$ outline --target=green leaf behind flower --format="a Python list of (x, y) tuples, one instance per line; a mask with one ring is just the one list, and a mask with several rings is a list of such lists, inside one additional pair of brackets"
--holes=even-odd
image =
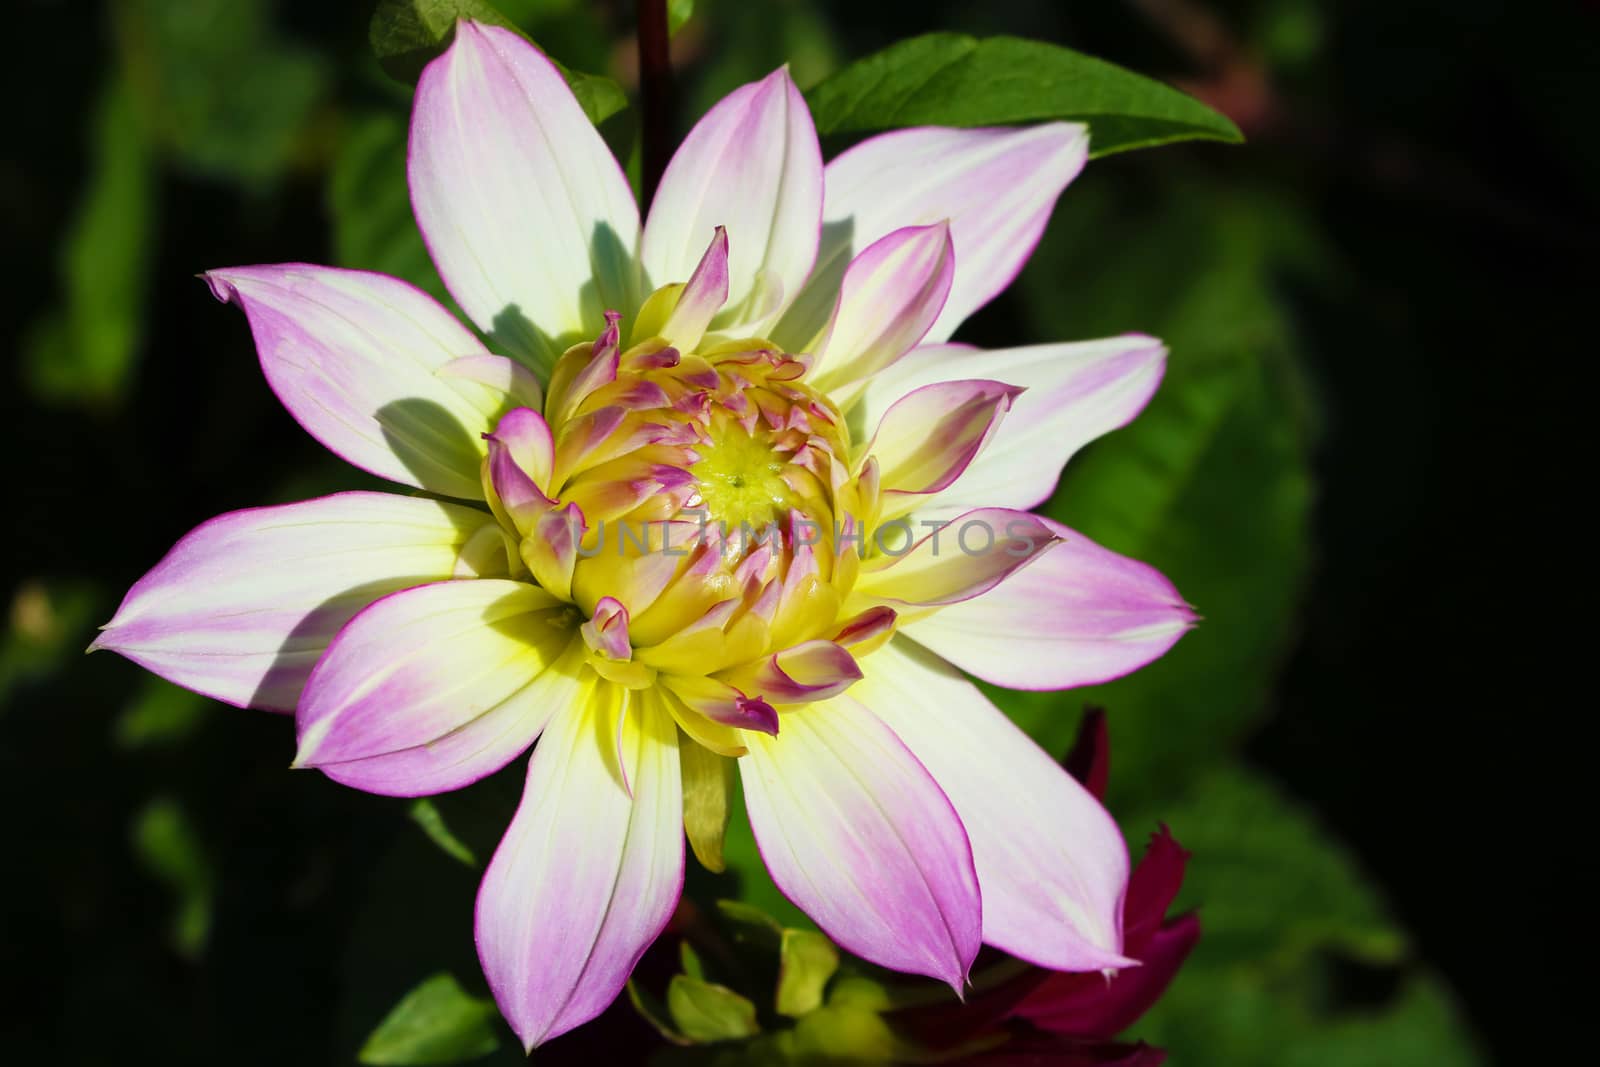
[(469, 995), (449, 972), (433, 975), (408, 993), (389, 1013), (367, 1039), (359, 1054), (360, 1063), (378, 1065), (417, 1065), (458, 1063), (492, 1054), (500, 1045), (492, 1023), (499, 1017), (493, 1001)]
[[(1198, 908), (1205, 933), (1165, 998), (1133, 1030), (1133, 1035), (1168, 1049), (1173, 1062), (1225, 1062), (1232, 1067), (1363, 1067), (1380, 1064), (1468, 1067), (1481, 1060), (1454, 1005), (1435, 977), (1414, 963), (1407, 941), (1353, 859), (1312, 817), (1268, 782), (1246, 771), (1221, 769), (1208, 774), (1160, 811), (1181, 843), (1193, 852), (1178, 908)], [(1381, 991), (1353, 1007), (1346, 973), (1370, 974)]]
[(666, 1004), (678, 1033), (692, 1041), (706, 1043), (750, 1037), (759, 1032), (755, 1006), (751, 1001), (725, 986), (686, 974), (678, 974), (672, 979), (668, 987)]
[(1063, 120), (1089, 123), (1093, 156), (1187, 140), (1243, 141), (1238, 128), (1227, 118), (1169, 86), (1064, 47), (1012, 37), (976, 38), (962, 34), (936, 33), (903, 40), (836, 73), (812, 89), (807, 95), (820, 133), (862, 132), (918, 125), (976, 126)]
[[(466, 19), (505, 28), (527, 37), (517, 22), (484, 0), (380, 0), (369, 27), (369, 39), (383, 69), (398, 80), (414, 83), (427, 63), (444, 51), (452, 40), (457, 20)], [(611, 78), (572, 70), (552, 58), (592, 123), (598, 124), (628, 106), (621, 87)]]

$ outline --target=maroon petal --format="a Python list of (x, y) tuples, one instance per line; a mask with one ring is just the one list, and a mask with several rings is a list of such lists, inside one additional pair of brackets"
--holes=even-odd
[(1140, 955), (1141, 966), (1125, 970), (1108, 980), (1098, 975), (1056, 974), (1041, 985), (1017, 1008), (1015, 1015), (1053, 1033), (1083, 1038), (1110, 1038), (1128, 1028), (1159, 999), (1200, 936), (1199, 917), (1189, 913), (1160, 928)]

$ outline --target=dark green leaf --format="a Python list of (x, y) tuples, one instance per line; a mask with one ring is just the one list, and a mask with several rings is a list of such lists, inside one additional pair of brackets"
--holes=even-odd
[(487, 1056), (500, 1046), (492, 1024), (498, 1016), (493, 1001), (468, 995), (450, 973), (442, 973), (432, 976), (408, 993), (390, 1012), (367, 1039), (358, 1056), (362, 1063), (378, 1065), (414, 1065), (458, 1063)]
[(1060, 46), (1010, 37), (979, 38), (941, 32), (903, 40), (836, 73), (807, 93), (820, 133), (861, 132), (919, 125), (976, 126), (1056, 120), (1084, 121), (1090, 125), (1092, 155), (1101, 156), (1130, 149), (1196, 139), (1241, 142), (1242, 136), (1231, 121), (1174, 88)]
[[(414, 83), (425, 66), (448, 47), (460, 18), (505, 28), (527, 37), (519, 25), (485, 0), (380, 0), (369, 28), (370, 42), (382, 66), (393, 78)], [(626, 96), (616, 82), (606, 77), (570, 70), (552, 58), (591, 121), (597, 124), (626, 107)]]
[[(1464, 1025), (1442, 987), (1427, 972), (1411, 966), (1404, 938), (1350, 857), (1311, 818), (1270, 785), (1241, 771), (1218, 771), (1199, 781), (1180, 801), (1162, 807), (1177, 839), (1194, 853), (1178, 907), (1198, 906), (1205, 933), (1174, 985), (1132, 1035), (1169, 1049), (1174, 1062), (1220, 1062), (1235, 1067), (1365, 1067), (1369, 1064), (1471, 1065), (1479, 1062)], [(1332, 964), (1339, 957), (1392, 975), (1394, 993), (1386, 999), (1353, 1010), (1343, 1005)]]
[(1204, 947), (1198, 958), (1208, 963), (1290, 967), (1302, 963), (1312, 952), (1332, 949), (1374, 964), (1392, 964), (1402, 960), (1406, 944), (1376, 892), (1367, 883), (1349, 855), (1332, 841), (1328, 832), (1271, 784), (1242, 770), (1228, 769), (1208, 774), (1179, 800), (1163, 804), (1159, 814), (1183, 846), (1196, 856), (1189, 866), (1178, 908), (1200, 907), (1205, 929)]

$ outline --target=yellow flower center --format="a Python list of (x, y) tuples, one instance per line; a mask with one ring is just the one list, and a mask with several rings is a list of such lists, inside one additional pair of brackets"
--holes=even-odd
[(785, 463), (775, 452), (766, 436), (748, 433), (724, 413), (719, 413), (714, 419), (710, 444), (697, 449), (700, 459), (691, 467), (702, 502), (711, 520), (732, 530), (747, 527), (758, 530), (783, 521), (796, 506), (796, 496), (783, 478)]

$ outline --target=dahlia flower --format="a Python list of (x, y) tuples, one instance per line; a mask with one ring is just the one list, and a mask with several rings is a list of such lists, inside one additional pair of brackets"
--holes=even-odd
[(417, 85), (407, 166), (414, 213), (445, 286), (488, 343), (418, 289), (388, 276), (296, 263), (207, 272), (213, 294), (244, 309), (269, 383), (297, 421), (338, 456), (422, 495), (358, 492), (222, 515), (191, 532), (131, 590), (97, 641), (171, 680), (231, 704), (295, 712), (299, 765), (370, 792), (407, 797), (457, 789), (503, 767), (534, 744), (523, 801), (484, 875), (475, 918), (479, 956), (501, 1010), (529, 1049), (599, 1014), (671, 915), (684, 879), (685, 837), (714, 866), (721, 828), (685, 814), (684, 795), (716, 795), (734, 759), (756, 840), (775, 883), (841, 946), (875, 963), (961, 985), (982, 942), (1059, 972), (1127, 968), (1121, 924), (1129, 861), (1120, 833), (1099, 803), (985, 699), (963, 672), (1006, 686), (1051, 689), (1102, 681), (1160, 656), (1192, 619), (1163, 577), (1025, 509), (1044, 501), (1076, 448), (1134, 417), (1163, 373), (1164, 347), (1144, 336), (983, 352), (946, 340), (1020, 270), (1058, 195), (1086, 161), (1085, 128), (907, 129), (868, 140), (824, 167), (807, 107), (784, 69), (730, 93), (695, 126), (665, 172), (644, 226), (625, 177), (551, 63), (516, 34), (465, 21)]

